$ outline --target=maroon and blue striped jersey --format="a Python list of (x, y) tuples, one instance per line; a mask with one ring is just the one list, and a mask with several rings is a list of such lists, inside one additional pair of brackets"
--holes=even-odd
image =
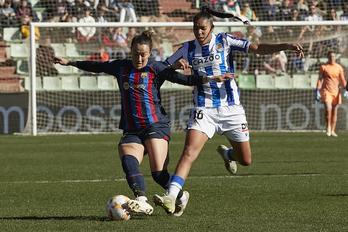
[(161, 105), (160, 87), (164, 82), (166, 80), (185, 85), (202, 85), (202, 77), (195, 75), (184, 75), (177, 72), (172, 69), (168, 69), (163, 62), (153, 61), (148, 61), (147, 65), (141, 69), (134, 68), (131, 60), (116, 60), (107, 62), (77, 61), (77, 67), (83, 70), (98, 73), (103, 72), (115, 76), (117, 80), (121, 94), (121, 102), (122, 106), (121, 113), (121, 118), (119, 128), (125, 130), (137, 130), (157, 122), (162, 122), (167, 123), (170, 121), (164, 109)]

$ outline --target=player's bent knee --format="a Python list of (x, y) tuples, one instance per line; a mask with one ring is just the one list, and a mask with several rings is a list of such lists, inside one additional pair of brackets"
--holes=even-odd
[(196, 159), (197, 158), (199, 153), (198, 154), (196, 150), (189, 147), (185, 147), (183, 152), (182, 157), (184, 159), (188, 162), (193, 163)]
[(239, 160), (238, 163), (243, 166), (249, 166), (251, 163), (251, 159), (246, 159), (248, 160)]

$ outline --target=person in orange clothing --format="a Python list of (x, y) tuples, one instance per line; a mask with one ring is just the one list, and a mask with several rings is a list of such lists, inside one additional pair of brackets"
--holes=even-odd
[(105, 52), (105, 45), (101, 44), (99, 48), (99, 52), (94, 53), (89, 57), (85, 60), (89, 61), (104, 62), (109, 60), (109, 56), (108, 53)]
[(329, 51), (327, 56), (328, 58), (328, 62), (320, 67), (319, 74), (319, 78), (317, 83), (316, 96), (316, 100), (319, 101), (320, 97), (325, 107), (325, 117), (327, 126), (326, 133), (327, 136), (332, 136), (337, 137), (337, 134), (335, 132), (335, 128), (337, 120), (337, 114), (338, 106), (342, 101), (339, 88), (339, 80), (342, 86), (346, 87), (346, 81), (344, 77), (344, 72), (342, 66), (336, 63), (336, 53), (332, 51)]

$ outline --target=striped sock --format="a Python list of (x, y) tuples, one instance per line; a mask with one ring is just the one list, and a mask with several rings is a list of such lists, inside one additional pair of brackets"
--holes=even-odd
[(170, 193), (170, 194), (175, 196), (175, 200), (176, 199), (180, 191), (181, 190), (184, 183), (185, 182), (184, 179), (179, 176), (174, 174), (171, 179), (171, 182), (168, 189), (168, 193)]

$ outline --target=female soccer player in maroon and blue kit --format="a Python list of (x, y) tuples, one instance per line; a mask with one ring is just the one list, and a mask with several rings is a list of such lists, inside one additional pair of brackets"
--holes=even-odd
[[(121, 102), (122, 106), (120, 123), (119, 128), (123, 130), (123, 136), (120, 140), (118, 148), (120, 157), (127, 181), (136, 198), (137, 199), (128, 201), (128, 208), (134, 212), (149, 214), (153, 213), (153, 207), (147, 202), (145, 181), (138, 168), (144, 157), (144, 154), (148, 153), (151, 172), (154, 180), (165, 189), (168, 189), (171, 176), (167, 171), (167, 167), (169, 159), (168, 154), (168, 145), (170, 138), (169, 118), (161, 104), (160, 88), (165, 80), (185, 85), (200, 85), (211, 81), (222, 82), (234, 77), (233, 74), (229, 73), (213, 76), (183, 75), (173, 70), (181, 67), (180, 61), (174, 64), (172, 69), (167, 67), (164, 63), (156, 61), (149, 60), (151, 53), (152, 45), (151, 32), (145, 31), (140, 35), (136, 36), (132, 41), (131, 48), (131, 60), (118, 60), (106, 62), (80, 61), (71, 61), (58, 57), (54, 57), (53, 62), (63, 65), (71, 65), (83, 70), (97, 73), (102, 72), (115, 76), (117, 80), (121, 94)], [(181, 206), (188, 201), (189, 194), (185, 191), (181, 191), (177, 198), (177, 211), (173, 214), (180, 216), (182, 212)]]

